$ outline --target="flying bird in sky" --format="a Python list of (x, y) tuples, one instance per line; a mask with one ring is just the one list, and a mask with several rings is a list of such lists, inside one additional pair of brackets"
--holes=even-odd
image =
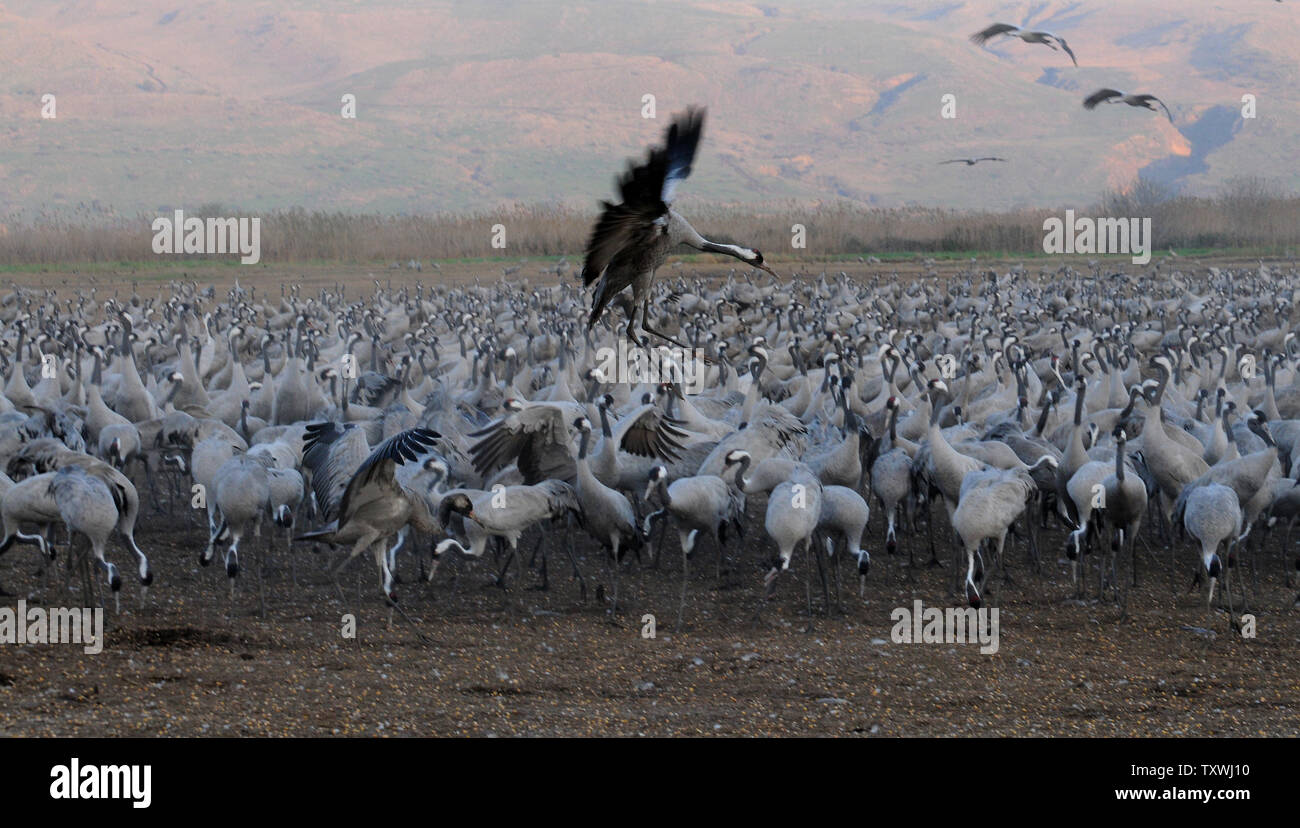
[(1077, 68), (1078, 63), (1074, 54), (1064, 39), (1049, 32), (1026, 30), (1011, 24), (1001, 23), (996, 23), (971, 36), (971, 41), (981, 46), (985, 45), (990, 39), (1000, 36), (1012, 36), (1020, 38), (1023, 42), (1047, 45), (1054, 50), (1059, 46), (1071, 59)]
[(678, 185), (690, 175), (694, 158), (702, 133), (705, 109), (692, 107), (674, 117), (666, 133), (664, 145), (651, 148), (644, 164), (631, 164), (617, 182), (622, 203), (602, 202), (602, 213), (592, 232), (585, 254), (582, 275), (584, 286), (596, 285), (587, 329), (592, 328), (614, 297), (630, 285), (633, 297), (628, 310), (627, 336), (637, 342), (635, 317), (640, 310), (640, 325), (645, 331), (680, 346), (679, 342), (650, 327), (647, 310), (653, 276), (672, 248), (681, 243), (701, 251), (728, 255), (775, 276), (758, 250), (734, 244), (717, 243), (703, 238), (671, 205)]
[(1164, 110), (1171, 124), (1173, 123), (1172, 115), (1166, 105), (1155, 96), (1150, 94), (1129, 94), (1115, 89), (1103, 88), (1084, 98), (1083, 105), (1086, 110), (1093, 110), (1101, 103), (1124, 103), (1134, 107), (1141, 107), (1154, 111), (1158, 111), (1152, 102), (1158, 103)]
[(1006, 162), (1007, 159), (999, 157), (980, 157), (978, 158), (952, 159), (940, 162), (940, 165), (959, 163), (963, 163), (969, 166), (973, 166), (978, 163), (983, 161)]

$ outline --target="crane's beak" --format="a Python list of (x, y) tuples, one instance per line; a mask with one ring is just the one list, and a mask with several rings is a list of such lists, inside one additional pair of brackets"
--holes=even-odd
[(768, 274), (774, 278), (779, 278), (778, 274), (768, 266), (764, 264), (755, 264), (754, 267)]
[(471, 510), (466, 516), (471, 520), (481, 526), (483, 525), (473, 510)]

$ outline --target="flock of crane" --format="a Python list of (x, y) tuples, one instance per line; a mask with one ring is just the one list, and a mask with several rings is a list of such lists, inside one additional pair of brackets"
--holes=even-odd
[[(1094, 570), (1097, 594), (1123, 601), (1137, 570), (1137, 544), (1169, 549), (1171, 576), (1189, 534), (1200, 553), (1194, 568), (1213, 585), (1249, 554), (1252, 572), (1268, 526), (1291, 525), (1300, 512), (1293, 462), (1300, 437), (1300, 377), (1294, 271), (1173, 271), (1157, 265), (1135, 274), (1061, 270), (968, 271), (950, 280), (820, 275), (755, 281), (742, 273), (714, 283), (679, 270), (649, 288), (655, 329), (693, 344), (706, 359), (704, 391), (686, 396), (674, 382), (619, 384), (588, 365), (630, 327), (606, 319), (585, 331), (586, 292), (575, 283), (380, 287), (367, 296), (348, 296), (341, 287), (306, 296), (296, 287), (271, 296), (237, 286), (223, 294), (180, 283), (155, 299), (16, 288), (0, 300), (5, 384), (0, 416), (2, 550), (27, 542), (51, 557), (64, 538), (89, 550), (116, 596), (122, 580), (107, 551), (115, 533), (135, 557), (139, 583), (164, 585), (181, 560), (150, 561), (135, 539), (135, 527), (203, 486), (209, 538), (201, 563), (221, 550), (232, 592), (249, 532), (285, 527), (285, 541), (261, 540), (263, 555), (328, 542), (374, 557), (384, 595), (395, 600), (393, 569), (402, 550), (415, 553), (430, 580), (444, 554), (499, 555), (501, 583), (525, 536), (535, 536), (531, 566), (547, 533), (565, 543), (576, 578), (584, 579), (574, 544), (586, 535), (606, 550), (616, 604), (619, 572), (658, 555), (674, 528), (685, 564), (711, 540), (720, 565), (733, 537), (733, 557), (758, 548), (769, 593), (797, 553), (827, 573), (847, 559), (865, 576), (874, 542), (893, 554), (904, 537), (909, 559), (928, 542), (931, 566), (953, 538), (953, 589), (979, 607), (1014, 531), (1038, 566), (1041, 527), (1059, 522), (1080, 592)], [(868, 539), (869, 503), (878, 504), (879, 537)], [(66, 556), (67, 577), (89, 569)]]
[[(1050, 32), (1026, 29), (1008, 23), (995, 23), (969, 37), (975, 45), (984, 46), (996, 38), (1017, 38), (1027, 43), (1045, 45), (1054, 50), (1062, 50), (1069, 56), (1075, 68), (1079, 66), (1077, 58), (1065, 39)], [(1087, 110), (1093, 110), (1102, 103), (1119, 104), (1156, 111), (1156, 103), (1164, 110), (1170, 123), (1174, 123), (1172, 114), (1162, 100), (1150, 93), (1129, 93), (1111, 88), (1100, 88), (1083, 99), (1083, 107)], [(1000, 161), (1006, 159), (994, 158), (962, 159), (971, 167), (980, 160)]]

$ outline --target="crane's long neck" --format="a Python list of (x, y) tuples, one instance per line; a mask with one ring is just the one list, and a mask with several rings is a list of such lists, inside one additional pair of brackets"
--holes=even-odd
[(1050, 397), (1045, 403), (1043, 408), (1038, 418), (1035, 428), (1035, 436), (1041, 437), (1044, 432), (1045, 428), (1052, 407), (1052, 403)]
[(1116, 466), (1115, 473), (1117, 481), (1123, 485), (1125, 478), (1125, 441), (1120, 440), (1117, 444), (1116, 451)]
[(656, 485), (661, 497), (664, 510), (672, 507), (672, 499), (670, 494), (666, 475), (656, 480)]
[(726, 255), (748, 262), (755, 258), (755, 251), (738, 245), (717, 243), (704, 238), (681, 216), (672, 211), (670, 215), (669, 235), (672, 240), (705, 252)]
[(717, 243), (701, 239), (701, 243), (696, 247), (702, 251), (726, 255), (745, 261), (751, 261), (755, 256), (755, 251), (738, 245)]

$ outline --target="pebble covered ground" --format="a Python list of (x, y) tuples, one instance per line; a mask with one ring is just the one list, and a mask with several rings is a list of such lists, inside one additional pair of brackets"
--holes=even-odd
[[(300, 586), (294, 587), (281, 535), (266, 565), (267, 618), (258, 617), (257, 581), (250, 558), (239, 582), (233, 619), (223, 569), (196, 564), (203, 531), (181, 513), (165, 533), (155, 519), (139, 534), (154, 558), (157, 581), (144, 604), (130, 581), (122, 591), (122, 615), (106, 614), (107, 644), (98, 656), (71, 645), (0, 645), (0, 732), (11, 736), (650, 735), (1099, 735), (1300, 735), (1300, 612), (1291, 608), (1294, 590), (1283, 587), (1277, 534), (1258, 563), (1255, 640), (1231, 632), (1226, 612), (1206, 610), (1202, 592), (1189, 592), (1192, 553), (1182, 550), (1175, 594), (1170, 591), (1167, 556), (1140, 551), (1140, 581), (1124, 621), (1114, 603), (1074, 599), (1066, 562), (1046, 551), (1041, 575), (1029, 570), (1023, 544), (1010, 557), (1013, 582), (1001, 587), (999, 652), (983, 656), (977, 644), (902, 644), (891, 641), (891, 610), (922, 600), (926, 606), (949, 606), (946, 570), (919, 568), (909, 582), (904, 556), (876, 554), (863, 601), (850, 564), (840, 569), (841, 614), (825, 615), (819, 578), (800, 554), (771, 601), (763, 599), (762, 575), (771, 551), (750, 536), (744, 551), (733, 545), (720, 583), (712, 544), (703, 543), (694, 562), (684, 628), (674, 630), (681, 579), (680, 553), (670, 537), (657, 571), (629, 560), (620, 578), (620, 612), (615, 620), (607, 612), (611, 580), (604, 560), (585, 539), (577, 547), (590, 592), (585, 605), (568, 571), (561, 530), (548, 534), (551, 590), (536, 591), (537, 572), (509, 573), (506, 592), (491, 585), (492, 561), (460, 559), (442, 564), (432, 585), (419, 584), (416, 559), (403, 556), (399, 592), (410, 621), (385, 610), (371, 561), (358, 561), (341, 576), (342, 592), (324, 571), (326, 556), (300, 544), (293, 553)], [(0, 584), (26, 594), (42, 584), (34, 552), (18, 546), (0, 569)], [(642, 637), (644, 614), (656, 615), (655, 638)], [(346, 613), (356, 616), (356, 638), (342, 636)], [(80, 603), (78, 587), (62, 603)]]

